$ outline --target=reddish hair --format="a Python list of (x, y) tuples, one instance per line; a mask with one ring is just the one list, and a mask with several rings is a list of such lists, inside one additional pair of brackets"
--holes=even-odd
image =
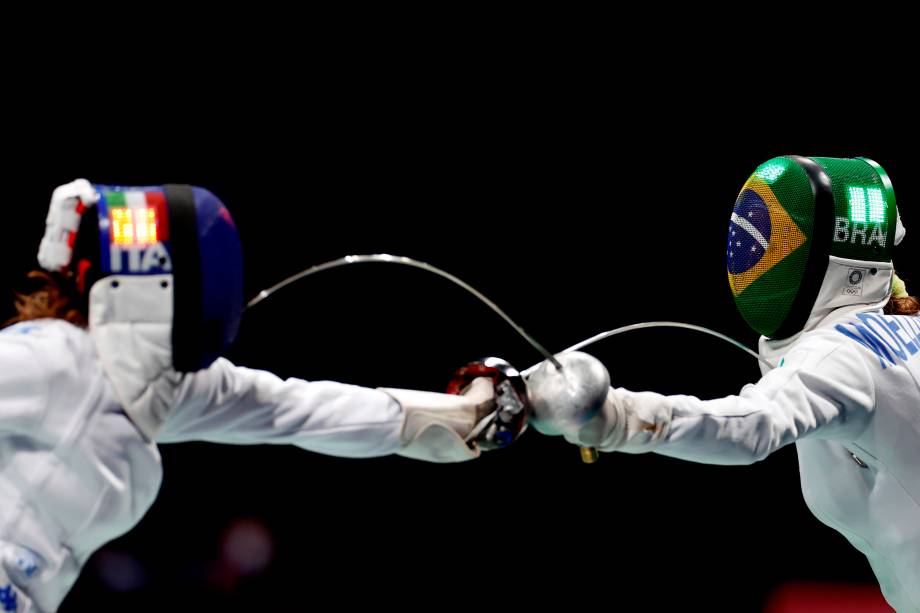
[(899, 298), (892, 297), (884, 308), (884, 313), (891, 315), (918, 315), (920, 312), (920, 300), (914, 296), (907, 296)]
[(47, 318), (61, 319), (83, 328), (87, 328), (87, 319), (81, 298), (72, 280), (64, 276), (36, 270), (29, 272), (26, 276), (33, 288), (28, 291), (14, 292), (14, 308), (18, 314), (3, 323), (3, 327), (26, 321)]
[(898, 287), (892, 291), (899, 291), (899, 297), (892, 296), (884, 308), (884, 313), (892, 315), (917, 315), (920, 311), (920, 300), (914, 296), (906, 295), (906, 289), (903, 281), (895, 274), (895, 282), (893, 285)]

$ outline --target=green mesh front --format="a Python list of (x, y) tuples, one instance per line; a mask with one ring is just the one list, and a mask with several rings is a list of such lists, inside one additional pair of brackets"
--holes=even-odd
[(807, 174), (796, 162), (779, 156), (761, 164), (744, 185), (736, 201), (729, 230), (727, 256), (729, 282), (739, 311), (750, 326), (768, 338), (779, 328), (791, 310), (804, 275), (811, 248), (814, 225), (815, 200)]
[(896, 223), (896, 209), (893, 190), (882, 178), (880, 172), (867, 161), (860, 159), (811, 158), (821, 165), (831, 180), (835, 206), (834, 234), (830, 255), (857, 260), (878, 261), (890, 261)]

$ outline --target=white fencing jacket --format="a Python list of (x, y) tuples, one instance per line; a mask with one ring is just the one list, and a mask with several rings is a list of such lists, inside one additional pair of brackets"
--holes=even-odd
[(148, 440), (125, 414), (103, 372), (88, 333), (62, 320), (42, 320), (21, 323), (0, 331), (0, 579), (0, 611), (55, 611), (78, 576), (81, 567), (96, 549), (132, 528), (153, 504), (163, 476), (157, 443), (207, 441), (238, 444), (283, 443), (337, 456), (368, 457), (391, 454), (401, 449), (400, 434), (404, 419), (402, 407), (385, 392), (331, 382), (283, 381), (270, 373), (238, 367), (221, 358), (206, 370), (183, 376), (175, 405), (154, 441)]
[(650, 452), (710, 464), (750, 464), (793, 442), (797, 446), (802, 490), (807, 505), (819, 520), (843, 534), (869, 560), (888, 602), (900, 612), (920, 612), (920, 316), (886, 316), (880, 312), (855, 309), (839, 312), (776, 351), (760, 350), (781, 363), (755, 383), (746, 385), (737, 396), (704, 401), (695, 397), (613, 389), (602, 418), (591, 422), (580, 431), (577, 442), (607, 450), (634, 453)]

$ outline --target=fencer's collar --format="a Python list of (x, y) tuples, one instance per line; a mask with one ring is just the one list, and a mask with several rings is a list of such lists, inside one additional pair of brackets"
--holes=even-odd
[(175, 403), (183, 377), (173, 367), (172, 324), (173, 314), (172, 275), (130, 276), (110, 276), (96, 283), (90, 291), (90, 321), (89, 332), (104, 371), (126, 413), (142, 433), (151, 441), (155, 439)]
[(781, 339), (759, 338), (759, 355), (775, 365), (808, 332), (835, 324), (839, 321), (860, 312), (881, 311), (890, 299), (894, 271), (891, 262), (870, 262), (830, 256), (827, 270), (817, 299), (804, 328), (795, 335)]

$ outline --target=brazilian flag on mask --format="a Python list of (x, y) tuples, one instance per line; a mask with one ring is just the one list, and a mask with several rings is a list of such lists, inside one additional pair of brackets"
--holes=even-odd
[(802, 328), (814, 304), (827, 268), (829, 255), (859, 260), (890, 261), (890, 250), (896, 214), (893, 191), (884, 171), (876, 163), (863, 159), (807, 158), (796, 156), (772, 158), (758, 167), (740, 190), (731, 216), (726, 249), (728, 279), (736, 304), (745, 320), (754, 330), (771, 339), (789, 336)]

